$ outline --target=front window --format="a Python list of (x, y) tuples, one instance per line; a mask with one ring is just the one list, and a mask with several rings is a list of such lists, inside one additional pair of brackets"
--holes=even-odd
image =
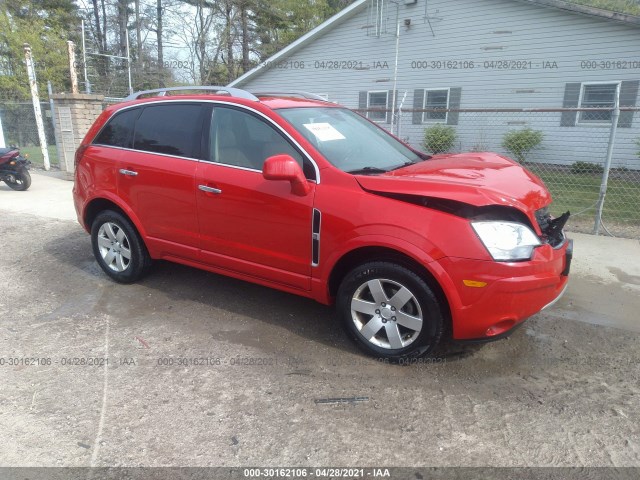
[(619, 84), (615, 83), (610, 84), (583, 84), (582, 88), (580, 108), (595, 108), (608, 109), (610, 110), (592, 111), (586, 111), (580, 112), (580, 123), (611, 123), (612, 111), (615, 105), (615, 98)]
[(420, 161), (420, 157), (413, 151), (380, 128), (348, 109), (327, 107), (280, 109), (279, 113), (299, 132), (330, 162), (336, 167), (347, 172), (353, 172), (364, 169), (373, 173), (390, 170), (409, 163)]
[(447, 118), (447, 112), (449, 96), (449, 89), (441, 89), (437, 90), (425, 90), (424, 106), (424, 110), (430, 110), (423, 113), (423, 122), (446, 122)]
[(372, 91), (367, 94), (368, 103), (367, 104), (367, 109), (379, 109), (379, 111), (367, 111), (366, 117), (373, 121), (380, 122), (387, 122), (388, 91)]

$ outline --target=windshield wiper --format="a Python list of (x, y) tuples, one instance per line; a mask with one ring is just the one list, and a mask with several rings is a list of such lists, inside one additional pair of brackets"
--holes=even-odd
[(364, 167), (348, 171), (345, 173), (356, 174), (367, 174), (386, 173), (388, 170), (382, 168), (371, 166), (368, 166)]
[(396, 170), (412, 165), (425, 161), (427, 159), (419, 159), (415, 161), (407, 161), (400, 165), (389, 170), (391, 171)]

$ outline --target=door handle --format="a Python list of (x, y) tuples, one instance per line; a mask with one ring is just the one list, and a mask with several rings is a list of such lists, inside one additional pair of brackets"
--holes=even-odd
[(138, 174), (138, 172), (130, 170), (124, 169), (120, 169), (119, 172), (120, 174), (128, 176), (137, 176)]
[(222, 193), (222, 190), (204, 185), (199, 185), (198, 188), (202, 191), (209, 193), (219, 194)]

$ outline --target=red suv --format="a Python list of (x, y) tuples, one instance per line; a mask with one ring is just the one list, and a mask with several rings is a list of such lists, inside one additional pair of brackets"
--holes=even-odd
[(562, 230), (569, 213), (554, 219), (549, 215), (550, 195), (541, 180), (514, 161), (491, 152), (429, 156), (405, 144), (355, 112), (306, 93), (255, 93), (227, 87), (196, 87), (200, 94), (181, 87), (141, 92), (104, 111), (87, 134), (76, 154), (74, 201), (80, 223), (91, 235), (94, 255), (105, 273), (120, 283), (134, 282), (147, 273), (153, 259), (164, 259), (309, 297), (327, 305), (334, 303), (348, 333), (368, 354), (399, 360), (428, 353), (445, 337), (457, 340), (488, 340), (503, 337), (522, 321), (554, 302), (566, 288), (572, 249)]

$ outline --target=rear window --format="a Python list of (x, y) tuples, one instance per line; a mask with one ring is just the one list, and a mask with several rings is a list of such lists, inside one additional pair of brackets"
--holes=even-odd
[(199, 147), (202, 128), (202, 106), (197, 104), (169, 104), (145, 107), (136, 123), (133, 149), (192, 158), (196, 158), (199, 154)]
[(136, 119), (140, 112), (139, 108), (129, 109), (116, 113), (108, 122), (96, 138), (93, 143), (103, 145), (127, 148), (130, 147), (134, 124)]

